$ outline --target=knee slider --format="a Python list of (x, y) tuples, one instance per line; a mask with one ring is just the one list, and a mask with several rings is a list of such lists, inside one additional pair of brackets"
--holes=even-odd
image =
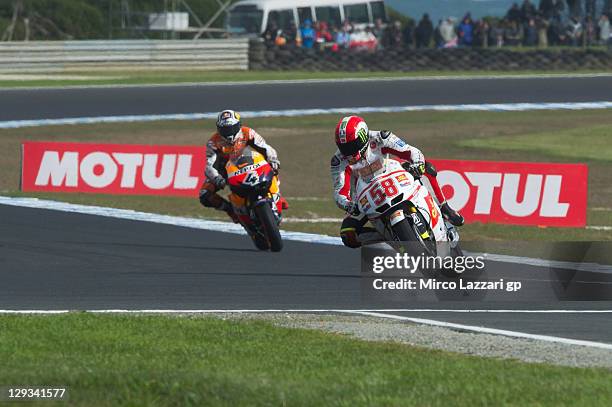
[(359, 241), (356, 229), (352, 228), (344, 228), (346, 229), (342, 229), (340, 234), (342, 241), (344, 245), (350, 248), (357, 248), (361, 247), (361, 242)]

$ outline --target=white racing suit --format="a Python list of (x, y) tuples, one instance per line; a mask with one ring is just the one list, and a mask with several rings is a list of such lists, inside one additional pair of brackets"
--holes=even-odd
[(331, 163), (331, 172), (334, 190), (335, 201), (339, 208), (349, 212), (342, 224), (340, 234), (345, 245), (354, 248), (360, 247), (359, 235), (364, 231), (364, 227), (368, 220), (364, 214), (351, 215), (357, 204), (353, 199), (352, 192), (354, 188), (356, 179), (361, 176), (368, 176), (381, 168), (384, 162), (385, 155), (389, 154), (406, 161), (413, 163), (426, 163), (426, 170), (424, 175), (428, 177), (434, 193), (437, 199), (441, 204), (446, 201), (435, 177), (436, 172), (432, 165), (426, 162), (425, 157), (419, 149), (408, 144), (391, 132), (385, 131), (369, 131), (369, 146), (363, 158), (358, 162), (351, 165), (348, 160), (338, 150), (332, 158)]

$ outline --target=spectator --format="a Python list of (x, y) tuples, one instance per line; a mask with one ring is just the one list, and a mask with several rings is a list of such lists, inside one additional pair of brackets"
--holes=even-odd
[(477, 22), (474, 31), (474, 45), (479, 47), (486, 48), (489, 46), (489, 39), (490, 25), (486, 20), (482, 19)]
[(536, 24), (538, 32), (538, 46), (541, 48), (548, 48), (548, 40), (549, 22), (545, 19), (538, 15), (536, 18)]
[(593, 19), (589, 14), (585, 18), (584, 25), (583, 44), (587, 46), (597, 45), (597, 27)]
[(339, 49), (348, 49), (350, 44), (350, 25), (348, 25), (344, 24), (340, 30), (338, 32), (336, 36), (336, 43)]
[(393, 24), (388, 25), (383, 35), (382, 41), (383, 41), (385, 47), (392, 48), (398, 47), (402, 45), (403, 36), (401, 24), (399, 21), (394, 21)]
[(504, 46), (504, 41), (505, 27), (506, 21), (504, 20), (500, 20), (502, 21), (498, 21), (491, 31), (491, 35), (492, 41), (498, 49)]
[(434, 29), (431, 21), (428, 14), (424, 14), (417, 27), (415, 32), (416, 40), (416, 48), (424, 48), (429, 47), (432, 37)]
[(577, 46), (581, 45), (582, 41), (583, 29), (582, 25), (578, 17), (574, 16), (568, 21), (565, 32), (566, 32), (567, 41), (573, 46)]
[(612, 35), (610, 23), (608, 15), (602, 14), (600, 18), (598, 23), (599, 31), (599, 39), (601, 44), (604, 45), (608, 44), (609, 46), (612, 39)]
[(279, 31), (277, 25), (275, 21), (270, 21), (266, 29), (262, 35), (263, 38), (265, 43), (268, 47), (276, 43), (276, 39), (278, 35)]
[(440, 28), (440, 35), (443, 43), (442, 48), (456, 48), (458, 44), (458, 39), (457, 35), (455, 31), (454, 20), (451, 16), (441, 23)]
[(333, 43), (333, 36), (329, 30), (327, 22), (321, 21), (323, 22), (317, 22), (316, 27), (316, 40), (317, 44), (320, 44), (323, 48), (327, 44)]
[(522, 14), (520, 9), (518, 5), (518, 3), (513, 3), (513, 4), (506, 14), (505, 19), (507, 21), (520, 23), (522, 18)]
[(304, 21), (304, 25), (301, 31), (302, 46), (308, 49), (312, 49), (314, 45), (316, 38), (316, 33), (312, 26), (312, 22), (309, 18)]
[(434, 30), (434, 39), (435, 47), (438, 48), (442, 48), (444, 44), (444, 41), (441, 35), (441, 30), (443, 21), (439, 20), (437, 25), (435, 29)]
[(536, 8), (533, 3), (532, 4), (530, 0), (524, 0), (521, 6), (520, 13), (521, 11), (521, 19), (523, 23), (527, 23), (528, 24), (530, 19), (535, 19), (537, 12)]
[(520, 25), (517, 21), (511, 20), (513, 21), (506, 21), (504, 32), (504, 43), (509, 46), (517, 46), (521, 45), (523, 35), (522, 30)]
[(548, 43), (553, 46), (566, 45), (567, 41), (566, 33), (565, 29), (559, 19), (553, 18), (550, 23), (548, 31)]
[(384, 37), (386, 33), (386, 30), (383, 24), (383, 23), (382, 19), (378, 18), (377, 18), (373, 29), (373, 33), (377, 38), (378, 39), (381, 46), (383, 41), (381, 41)]
[(294, 46), (301, 46), (302, 44), (300, 32), (294, 20), (291, 20), (290, 24), (288, 29), (281, 32), (281, 34), (286, 40), (286, 44)]
[(474, 29), (473, 24), (470, 13), (467, 13), (464, 17), (461, 23), (458, 28), (459, 41), (460, 45), (465, 46), (471, 47), (473, 44), (473, 33)]
[[(415, 28), (414, 23), (411, 19), (403, 29), (402, 32), (402, 42), (404, 46), (408, 47), (412, 47), (414, 44), (414, 40)], [(400, 24), (400, 29), (401, 27), (401, 22)]]
[(527, 23), (524, 29), (524, 39), (523, 43), (525, 46), (532, 47), (538, 45), (538, 29), (535, 18), (530, 18)]

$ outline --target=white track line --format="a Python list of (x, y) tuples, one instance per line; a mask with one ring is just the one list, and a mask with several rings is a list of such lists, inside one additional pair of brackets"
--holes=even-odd
[[(507, 112), (515, 111), (565, 110), (612, 109), (612, 101), (597, 101), (593, 102), (565, 103), (509, 103), (493, 104), (423, 105), (372, 107), (342, 107), (326, 109), (298, 109), (255, 111), (241, 111), (242, 116), (246, 118), (291, 117), (309, 116), (313, 115), (383, 113), (417, 112), (424, 111), (461, 111), (465, 112), (474, 111)], [(119, 123), (169, 121), (211, 120), (216, 118), (218, 112), (207, 112), (203, 113), (172, 114), (152, 115), (139, 115), (84, 117), (26, 120), (16, 120), (0, 122), (0, 129), (20, 128), (59, 125), (81, 125), (103, 123)]]
[(586, 228), (591, 230), (606, 231), (610, 231), (612, 230), (612, 226), (587, 226)]
[(612, 310), (520, 310), (498, 309), (475, 309), (471, 310), (459, 309), (187, 309), (183, 310), (175, 309), (142, 309), (138, 310), (116, 309), (96, 309), (94, 310), (77, 311), (71, 310), (0, 310), (0, 314), (64, 314), (74, 312), (99, 313), (122, 313), (131, 314), (135, 313), (154, 314), (169, 314), (192, 313), (197, 314), (238, 313), (338, 313), (391, 312), (446, 313), (513, 313), (536, 314), (604, 314), (612, 313)]
[[(90, 215), (121, 219), (154, 223), (197, 229), (244, 235), (247, 235), (242, 226), (233, 223), (176, 216), (163, 215), (122, 209), (74, 204), (33, 198), (19, 198), (0, 196), (0, 205), (4, 205), (69, 212)], [(284, 240), (331, 245), (342, 245), (341, 238), (322, 235), (288, 231), (280, 231)]]
[(521, 332), (498, 329), (475, 326), (452, 323), (427, 319), (407, 317), (395, 315), (376, 312), (348, 312), (353, 314), (383, 318), (397, 320), (453, 329), (474, 332), (505, 336), (517, 338), (528, 339), (572, 345), (583, 346), (608, 350), (612, 350), (612, 344), (584, 340), (580, 340), (551, 336), (525, 333)]
[(414, 81), (463, 81), (486, 80), (507, 80), (518, 79), (522, 80), (553, 79), (568, 79), (601, 78), (612, 77), (612, 73), (603, 73), (592, 73), (576, 74), (572, 73), (548, 74), (528, 74), (470, 75), (439, 75), (405, 76), (395, 77), (391, 76), (356, 78), (300, 79), (239, 81), (217, 82), (192, 82), (157, 84), (99, 84), (83, 85), (19, 87), (0, 88), (0, 92), (13, 90), (26, 91), (76, 89), (153, 88), (186, 87), (266, 86), (304, 84), (315, 84), (344, 83)]

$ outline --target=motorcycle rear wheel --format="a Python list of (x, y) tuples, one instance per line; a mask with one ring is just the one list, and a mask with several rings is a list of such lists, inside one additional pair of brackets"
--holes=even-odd
[(270, 250), (273, 252), (277, 252), (281, 251), (283, 247), (283, 243), (277, 223), (274, 215), (271, 208), (268, 204), (264, 204), (256, 207), (255, 211), (263, 229), (270, 246)]

